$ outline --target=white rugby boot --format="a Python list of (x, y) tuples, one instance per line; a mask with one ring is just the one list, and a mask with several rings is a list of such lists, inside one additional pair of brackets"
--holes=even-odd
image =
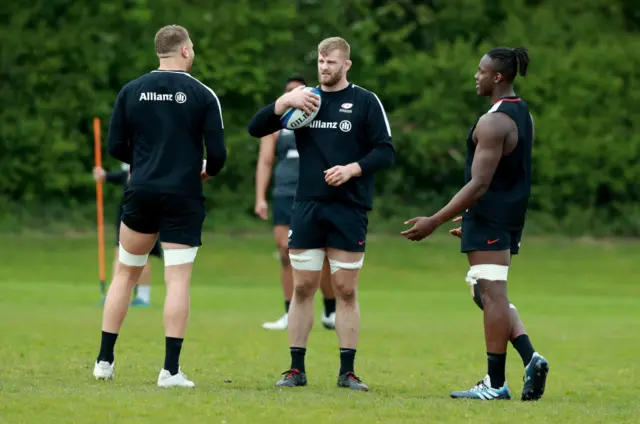
[(115, 361), (111, 364), (106, 361), (96, 361), (94, 367), (93, 374), (96, 380), (112, 380), (114, 377), (115, 371), (114, 367)]
[(286, 330), (288, 327), (288, 314), (285, 314), (278, 320), (274, 322), (269, 322), (263, 323), (262, 327), (265, 329), (270, 330)]
[(158, 387), (166, 388), (171, 387), (187, 387), (191, 388), (195, 387), (195, 384), (187, 378), (180, 368), (178, 373), (172, 376), (168, 370), (162, 369), (160, 372), (157, 383)]
[(335, 329), (336, 317), (336, 313), (334, 312), (327, 316), (323, 313), (322, 316), (322, 322), (323, 326), (327, 329)]

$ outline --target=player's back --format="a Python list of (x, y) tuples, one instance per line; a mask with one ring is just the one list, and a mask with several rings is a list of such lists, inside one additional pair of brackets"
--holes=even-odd
[(186, 72), (155, 70), (127, 84), (120, 94), (124, 108), (124, 119), (132, 149), (130, 186), (158, 192), (197, 195), (202, 194), (202, 184), (200, 176), (204, 156), (203, 133), (207, 124), (207, 114), (214, 107), (220, 113), (219, 101), (213, 91)]
[[(506, 97), (495, 103), (488, 113), (502, 113), (508, 116), (517, 126), (517, 144), (510, 153), (503, 155), (497, 167), (488, 190), (478, 202), (466, 213), (466, 217), (472, 217), (484, 220), (491, 224), (513, 230), (523, 229), (531, 188), (532, 153), (533, 139), (533, 123), (527, 104), (521, 98), (515, 97)], [(471, 167), (476, 147), (473, 139), (474, 125), (469, 134), (467, 141), (467, 162), (465, 176), (468, 182), (471, 178)]]

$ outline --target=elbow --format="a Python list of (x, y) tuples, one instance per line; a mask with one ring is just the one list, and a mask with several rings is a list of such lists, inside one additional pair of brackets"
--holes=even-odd
[(480, 179), (476, 179), (475, 184), (475, 197), (478, 199), (484, 195), (489, 189), (490, 185), (490, 180)]
[(395, 150), (392, 145), (387, 145), (387, 148), (384, 155), (382, 155), (381, 165), (380, 167), (381, 169), (385, 169), (391, 167), (395, 161)]
[(108, 151), (109, 155), (118, 160), (125, 163), (130, 164), (130, 159), (126, 147), (121, 145), (114, 145), (110, 144), (108, 147)]
[(226, 149), (216, 155), (207, 158), (207, 167), (206, 171), (209, 176), (215, 176), (219, 174), (224, 167), (226, 163), (227, 155)]
[(388, 167), (392, 166), (395, 161), (396, 157), (395, 150), (396, 149), (390, 148), (389, 154), (387, 156), (387, 160), (386, 167)]
[(248, 127), (248, 131), (249, 133), (252, 137), (259, 138), (260, 136), (254, 123), (252, 122), (251, 122)]
[(251, 136), (256, 138), (260, 138), (265, 136), (269, 134), (263, 130), (263, 128), (254, 121), (253, 121), (249, 124), (248, 129), (248, 131)]

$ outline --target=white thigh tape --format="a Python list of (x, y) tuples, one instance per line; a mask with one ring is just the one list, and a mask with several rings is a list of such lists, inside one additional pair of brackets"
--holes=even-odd
[(364, 259), (364, 255), (358, 262), (347, 263), (331, 259), (329, 259), (330, 268), (332, 274), (336, 272), (341, 269), (354, 270), (362, 268)]
[(123, 248), (120, 243), (119, 248), (118, 260), (123, 264), (128, 266), (137, 267), (142, 267), (146, 265), (148, 258), (148, 254), (142, 255), (135, 255), (128, 252)]
[(193, 263), (197, 254), (198, 247), (190, 247), (192, 248), (180, 249), (168, 249), (164, 250), (164, 261), (165, 267), (170, 266), (180, 265), (188, 263)]
[(310, 249), (297, 254), (289, 254), (291, 265), (294, 269), (302, 271), (321, 271), (323, 267), (325, 256), (325, 251), (321, 249)]
[(507, 276), (509, 267), (507, 266), (488, 264), (484, 264), (471, 266), (466, 278), (466, 282), (471, 286), (477, 283), (477, 280), (500, 281), (507, 281)]

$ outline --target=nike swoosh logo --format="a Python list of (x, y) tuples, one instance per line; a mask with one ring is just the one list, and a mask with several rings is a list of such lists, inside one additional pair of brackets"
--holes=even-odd
[(365, 244), (365, 241), (360, 241), (357, 243), (361, 246)]
[(501, 239), (499, 238), (494, 240), (489, 240), (486, 242), (490, 245), (491, 245), (499, 241)]

